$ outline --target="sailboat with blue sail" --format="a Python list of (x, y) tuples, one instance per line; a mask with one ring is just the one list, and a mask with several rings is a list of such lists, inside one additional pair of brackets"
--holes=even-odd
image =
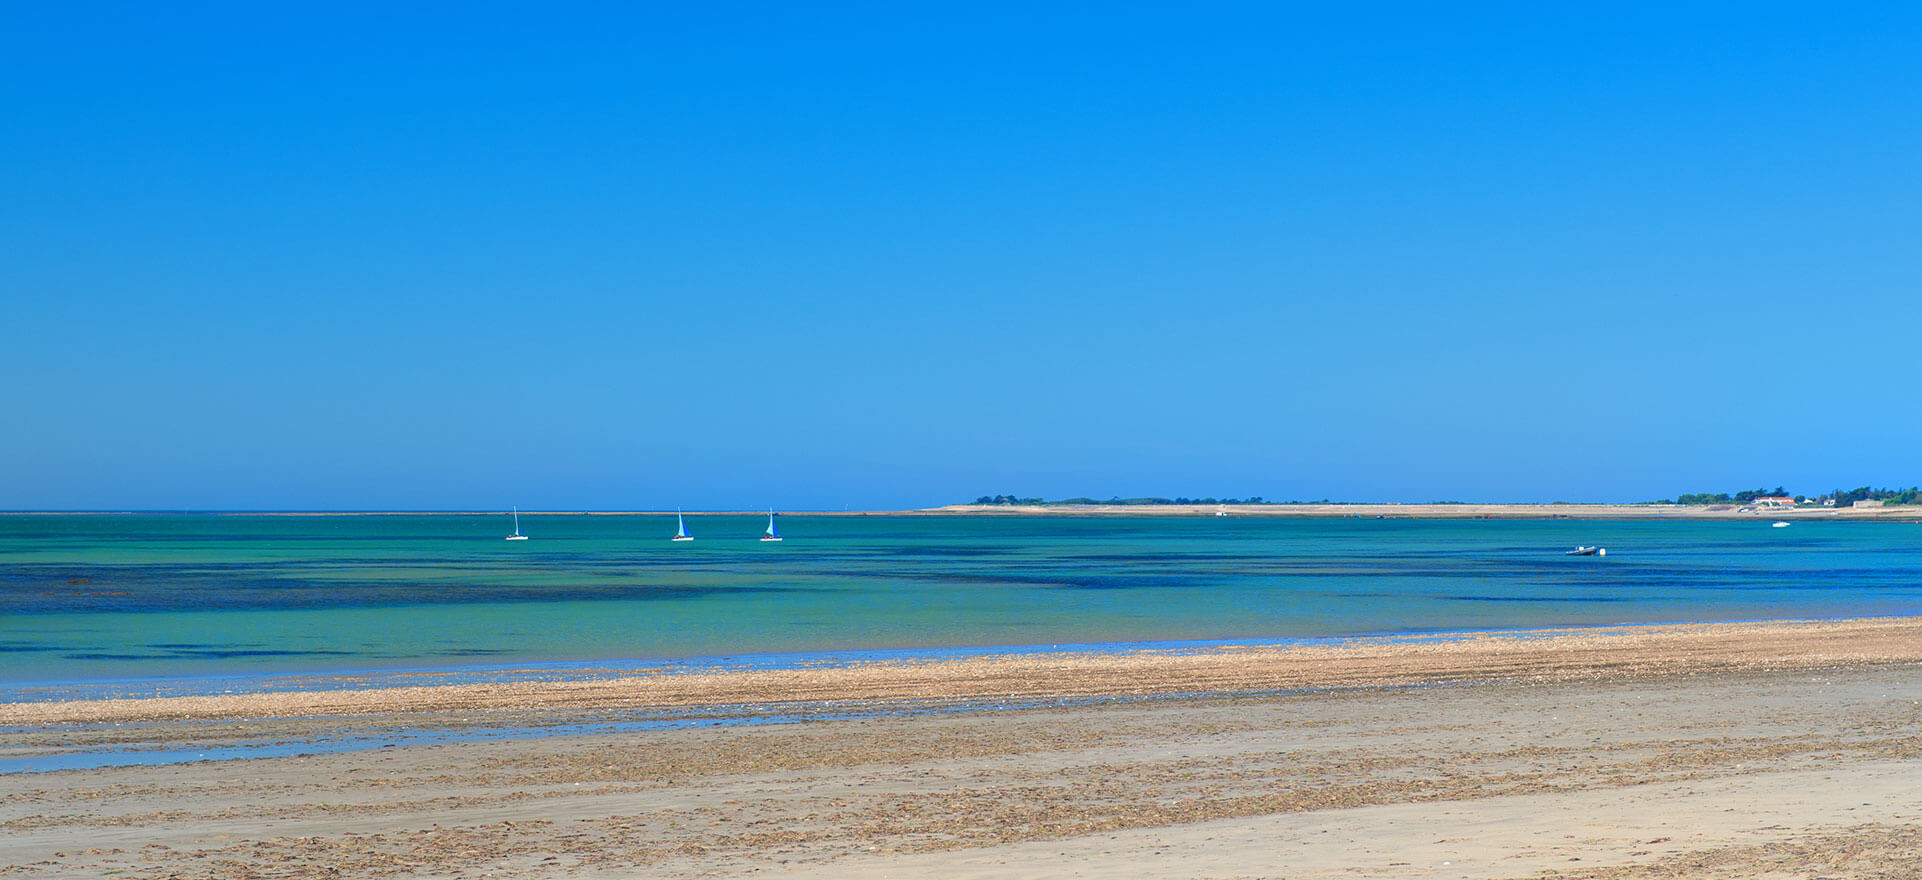
[(677, 513), (678, 529), (677, 534), (670, 540), (678, 542), (695, 540), (689, 532), (686, 525), (683, 513), (677, 509)]
[(512, 541), (523, 541), (528, 540), (527, 536), (522, 534), (518, 519), (518, 510), (516, 506), (513, 510), (514, 528), (513, 533), (505, 538), (505, 540)]
[(763, 542), (778, 542), (783, 540), (779, 533), (776, 525), (774, 511), (770, 509), (767, 527), (763, 536), (759, 539)]

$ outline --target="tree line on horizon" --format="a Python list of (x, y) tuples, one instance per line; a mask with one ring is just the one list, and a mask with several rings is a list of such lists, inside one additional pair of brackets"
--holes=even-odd
[(1104, 505), (1127, 506), (1172, 505), (1267, 504), (1259, 495), (1246, 498), (1219, 498), (1210, 497), (1196, 498), (1178, 497), (1174, 498), (1152, 497), (1125, 498), (1115, 497), (1105, 500), (1083, 497), (1048, 501), (1038, 497), (1021, 497), (1010, 495), (983, 496), (977, 498), (973, 503), (977, 505), (1032, 506), (1059, 505)]
[[(1798, 503), (1826, 503), (1832, 500), (1835, 507), (1847, 507), (1858, 501), (1876, 500), (1895, 505), (1922, 505), (1922, 487), (1898, 488), (1893, 489), (1864, 486), (1853, 489), (1839, 489), (1817, 496), (1791, 495), (1785, 487), (1779, 485), (1773, 488), (1758, 488), (1729, 493), (1688, 493), (1649, 503), (1700, 506), (1720, 504), (1750, 504), (1759, 498), (1787, 497)], [(979, 496), (972, 504), (986, 506), (1066, 506), (1089, 505), (1130, 506), (1181, 505), (1336, 504), (1364, 502), (1338, 502), (1329, 500), (1270, 502), (1258, 495), (1245, 498), (1185, 497), (1144, 497), (1099, 499), (1088, 497), (1077, 497), (1055, 500), (1005, 494)], [(1464, 504), (1459, 501), (1436, 501), (1431, 504)]]
[(1847, 507), (1858, 501), (1875, 500), (1897, 505), (1911, 505), (1922, 503), (1922, 486), (1903, 489), (1873, 488), (1865, 486), (1847, 490), (1837, 489), (1827, 494), (1812, 497), (1799, 494), (1791, 496), (1784, 487), (1778, 486), (1772, 489), (1761, 488), (1733, 493), (1695, 493), (1678, 495), (1672, 502), (1666, 499), (1655, 503), (1672, 503), (1681, 505), (1748, 504), (1759, 498), (1774, 497), (1789, 497), (1797, 503), (1827, 503), (1833, 501), (1834, 506)]

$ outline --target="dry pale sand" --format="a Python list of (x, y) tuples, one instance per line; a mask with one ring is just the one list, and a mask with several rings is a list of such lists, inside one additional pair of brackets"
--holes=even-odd
[[(118, 743), (200, 748), (241, 743), (391, 736), (399, 747), (176, 765), (0, 774), (0, 877), (222, 878), (915, 877), (1922, 878), (1922, 622), (1904, 619), (1795, 624), (1623, 628), (1434, 643), (1377, 640), (1314, 648), (990, 659), (950, 663), (478, 687), (5, 706), (0, 756), (54, 755)], [(762, 718), (830, 704), (858, 717), (802, 723), (644, 730), (607, 727), (667, 707)], [(427, 729), (475, 732), (533, 724), (582, 726), (567, 735), (410, 746), (405, 735)], [(988, 709), (1017, 696), (1027, 708)]]

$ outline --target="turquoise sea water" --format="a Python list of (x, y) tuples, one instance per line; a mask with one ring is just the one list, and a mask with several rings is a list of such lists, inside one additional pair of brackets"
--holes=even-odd
[[(1262, 640), (1626, 623), (1922, 614), (1922, 525), (1888, 523), (1646, 522), (1198, 518), (781, 517), (784, 543), (759, 543), (765, 516), (690, 516), (696, 542), (671, 543), (672, 516), (522, 516), (527, 542), (506, 542), (507, 516), (395, 516), (140, 515), (136, 516), (0, 516), (0, 700), (44, 684), (390, 670), (485, 669), (523, 664), (608, 663), (774, 656), (773, 662), (824, 653), (1149, 642)], [(1563, 556), (1576, 543), (1606, 546), (1604, 559)]]

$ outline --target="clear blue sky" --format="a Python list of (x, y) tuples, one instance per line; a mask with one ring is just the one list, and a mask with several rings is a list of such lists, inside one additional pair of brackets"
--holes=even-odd
[(292, 12), (255, 5), (11, 3), (0, 14), (0, 334), (0, 509), (810, 508), (927, 506), (981, 495), (1262, 495), (1272, 499), (1624, 501), (1785, 483), (1792, 491), (1921, 482), (1922, 12), (1909, 5), (1457, 4), (990, 5), (494, 4), (333, 4)]

